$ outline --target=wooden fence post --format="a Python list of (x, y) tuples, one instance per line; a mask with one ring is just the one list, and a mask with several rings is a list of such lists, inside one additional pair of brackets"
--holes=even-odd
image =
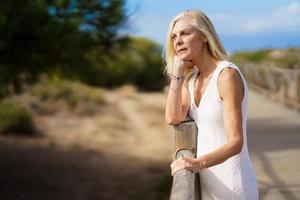
[[(195, 121), (185, 121), (180, 124), (173, 126), (173, 159), (176, 159), (180, 157), (196, 157), (197, 147), (197, 127)], [(199, 173), (194, 173), (188, 170), (181, 170), (176, 173), (173, 178), (173, 182), (171, 191), (170, 200), (201, 200), (200, 185)]]

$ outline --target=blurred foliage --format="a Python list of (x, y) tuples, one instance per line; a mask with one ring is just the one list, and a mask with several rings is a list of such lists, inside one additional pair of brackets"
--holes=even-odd
[(32, 94), (39, 97), (42, 101), (51, 100), (63, 100), (67, 102), (71, 107), (74, 107), (80, 103), (84, 103), (84, 104), (88, 103), (92, 104), (101, 105), (105, 103), (104, 97), (101, 92), (98, 88), (93, 88), (82, 83), (78, 82), (64, 80), (57, 77), (54, 77), (50, 79), (44, 77), (39, 83), (34, 85), (31, 89)]
[(36, 134), (36, 130), (33, 122), (31, 113), (19, 103), (18, 102), (5, 100), (0, 102), (0, 133), (5, 134), (16, 133), (24, 135), (34, 135)]
[(235, 53), (231, 56), (231, 60), (236, 63), (238, 64), (249, 63), (261, 64), (266, 65), (271, 65), (282, 68), (291, 69), (300, 69), (300, 49), (298, 48), (289, 48), (287, 49), (268, 49), (256, 51), (248, 52), (241, 52)]
[(136, 53), (136, 54), (140, 55), (140, 62), (136, 64), (137, 70), (136, 74), (137, 73), (136, 77), (133, 82), (134, 83), (140, 87), (144, 89), (150, 90), (155, 89), (160, 89), (165, 85), (163, 71), (163, 64), (161, 58), (162, 53), (161, 49), (158, 45), (151, 41), (146, 39), (140, 38), (138, 38), (133, 41), (132, 48)]
[(114, 45), (111, 49), (108, 49), (106, 54), (101, 55), (98, 48), (93, 50), (87, 55), (92, 64), (91, 68), (85, 69), (90, 71), (85, 73), (86, 77), (82, 76), (84, 82), (95, 85), (103, 85), (108, 87), (117, 86), (127, 83), (131, 83), (137, 85), (140, 89), (151, 90), (161, 89), (165, 83), (165, 79), (162, 71), (163, 67), (161, 56), (162, 51), (160, 46), (152, 41), (144, 38), (128, 38), (127, 45), (125, 47), (118, 44)]
[(83, 74), (87, 68), (91, 67), (91, 63), (86, 56), (92, 49), (97, 49), (100, 55), (104, 55), (109, 48), (117, 44), (121, 46), (126, 44), (126, 39), (118, 35), (118, 31), (126, 24), (127, 17), (125, 13), (123, 0), (102, 1), (84, 0), (68, 1), (70, 0), (11, 0), (9, 1), (0, 1), (0, 98), (10, 93), (19, 93), (22, 89), (22, 83), (35, 83), (41, 73), (52, 74), (71, 79), (78, 79)]
[(124, 4), (125, 0), (99, 1), (87, 0), (11, 0), (9, 1), (0, 1), (0, 98), (12, 93), (21, 93), (22, 85), (36, 83), (40, 74), (46, 74), (50, 77), (58, 77), (73, 80), (78, 80), (92, 85), (109, 87), (118, 86), (125, 83), (133, 83), (146, 90), (161, 89), (164, 84), (164, 77), (162, 73), (161, 48), (155, 43), (149, 40), (141, 38), (132, 38), (119, 34), (120, 30), (127, 25), (128, 17), (125, 12)]

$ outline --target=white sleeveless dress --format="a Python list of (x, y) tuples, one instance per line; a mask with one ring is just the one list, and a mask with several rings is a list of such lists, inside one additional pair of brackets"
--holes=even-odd
[(218, 62), (218, 63), (205, 90), (197, 107), (194, 100), (194, 89), (195, 79), (198, 73), (195, 69), (189, 83), (189, 90), (191, 98), (191, 104), (189, 112), (189, 116), (196, 122), (198, 128), (197, 149), (197, 157), (210, 153), (227, 142), (224, 125), (223, 114), (223, 103), (218, 93), (217, 83), (217, 79), (220, 73), (224, 68), (229, 67), (236, 69), (239, 73), (244, 83), (244, 97), (242, 103), (243, 131), (243, 136), (244, 140), (242, 150), (240, 153), (228, 159), (224, 162), (220, 164), (200, 171), (201, 190), (202, 200), (258, 200), (258, 190), (255, 173), (249, 156), (247, 144), (246, 123), (248, 96), (248, 89), (246, 81), (238, 67), (232, 63), (226, 60)]

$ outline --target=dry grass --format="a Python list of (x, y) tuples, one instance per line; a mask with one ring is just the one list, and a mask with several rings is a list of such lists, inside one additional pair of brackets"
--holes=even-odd
[(235, 53), (231, 56), (231, 60), (234, 62), (239, 65), (243, 65), (245, 63), (251, 63), (265, 65), (270, 65), (285, 69), (300, 69), (300, 48), (290, 48), (286, 49), (268, 49), (255, 51), (247, 52), (241, 52)]
[[(106, 103), (98, 105), (97, 110), (93, 115), (80, 115), (74, 110), (68, 110), (59, 100), (57, 105), (45, 101), (41, 101), (35, 96), (27, 94), (16, 98), (33, 112), (33, 116), (38, 128), (43, 132), (44, 137), (38, 138), (26, 138), (0, 137), (0, 156), (1, 164), (6, 170), (7, 174), (1, 174), (2, 180), (1, 185), (5, 185), (4, 193), (0, 194), (0, 199), (46, 199), (90, 199), (168, 199), (168, 195), (171, 178), (169, 174), (169, 165), (171, 157), (171, 138), (168, 127), (164, 121), (163, 109), (165, 101), (164, 93), (139, 93), (133, 86), (126, 86), (113, 91), (101, 90)], [(51, 111), (52, 107), (60, 108), (49, 114), (44, 114), (41, 110)], [(24, 181), (17, 181), (20, 177)], [(15, 170), (20, 172), (14, 175)]]
[[(57, 78), (47, 79), (49, 78), (43, 78), (39, 83), (35, 85), (29, 90), (30, 94), (31, 94), (39, 98), (42, 102), (57, 106), (58, 103), (64, 107), (68, 106), (68, 109), (74, 111), (78, 114), (87, 115), (92, 115), (96, 112), (99, 105), (104, 105), (105, 101), (103, 97), (102, 90), (99, 88), (91, 87), (79, 82), (70, 81), (64, 80)], [(41, 104), (36, 106), (42, 110), (47, 110), (47, 107), (43, 108)], [(56, 110), (53, 107), (52, 110)]]

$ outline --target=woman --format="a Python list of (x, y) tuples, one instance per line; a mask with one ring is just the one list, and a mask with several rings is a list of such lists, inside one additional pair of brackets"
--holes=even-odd
[(258, 194), (255, 173), (249, 156), (247, 144), (246, 125), (246, 119), (248, 95), (248, 91), (247, 84), (241, 72), (237, 66), (226, 60), (226, 53), (217, 35), (211, 22), (207, 16), (200, 11), (194, 10), (190, 10), (181, 13), (173, 19), (170, 24), (165, 51), (165, 58), (167, 63), (166, 70), (170, 76), (171, 80), (167, 99), (165, 116), (168, 124), (175, 125), (185, 120), (188, 115), (191, 118), (196, 122), (198, 129), (197, 154), (197, 158), (180, 158), (176, 160), (171, 164), (172, 176), (179, 170), (186, 169), (199, 173), (201, 182), (201, 194), (203, 200), (258, 200)]

